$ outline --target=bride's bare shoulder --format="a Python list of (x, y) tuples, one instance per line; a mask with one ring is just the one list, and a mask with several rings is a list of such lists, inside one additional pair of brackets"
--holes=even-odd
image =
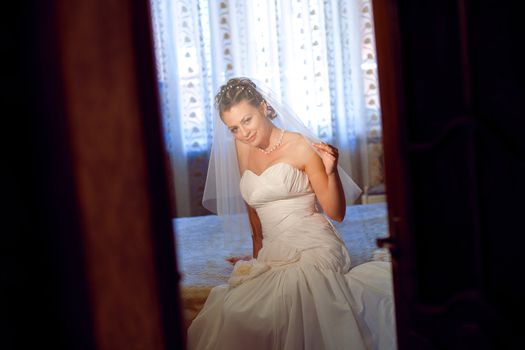
[(310, 141), (301, 134), (296, 132), (288, 132), (289, 139), (288, 142), (290, 145), (289, 150), (292, 154), (290, 155), (294, 157), (299, 157), (303, 159), (306, 157), (311, 155), (315, 153), (312, 146), (310, 145)]
[(308, 145), (308, 140), (301, 134), (297, 132), (287, 131), (285, 135), (286, 138), (287, 136), (287, 142), (288, 142), (295, 145), (293, 146), (302, 145)]

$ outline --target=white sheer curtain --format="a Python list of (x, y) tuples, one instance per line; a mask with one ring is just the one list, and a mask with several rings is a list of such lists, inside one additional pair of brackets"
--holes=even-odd
[(220, 1), (200, 0), (151, 0), (154, 28), (159, 86), (161, 94), (165, 141), (174, 170), (174, 180), (177, 204), (177, 216), (185, 216), (206, 214), (200, 203), (206, 174), (207, 158), (211, 140), (213, 94), (224, 81), (235, 76), (247, 76), (263, 81), (282, 96), (312, 130), (321, 138), (339, 147), (341, 164), (362, 187), (381, 187), (382, 177), (380, 117), (372, 15), (370, 0), (271, 0), (224, 0)]

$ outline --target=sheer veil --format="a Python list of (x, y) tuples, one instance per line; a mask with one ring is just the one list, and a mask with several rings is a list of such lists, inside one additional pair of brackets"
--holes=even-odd
[[(206, 182), (202, 202), (204, 207), (216, 214), (222, 219), (225, 231), (225, 237), (236, 238), (237, 233), (249, 238), (250, 228), (247, 215), (247, 208), (240, 191), (240, 181), (241, 177), (238, 164), (234, 138), (219, 116), (216, 108), (213, 120), (213, 139)], [(259, 82), (253, 79), (248, 80), (256, 84), (255, 90), (261, 94), (264, 99), (276, 112), (276, 117), (271, 121), (279, 128), (299, 133), (311, 143), (321, 142), (304, 124), (301, 120), (285, 102), (279, 96)], [(346, 203), (351, 204), (360, 196), (361, 190), (344, 170), (338, 164), (338, 170), (345, 194)], [(316, 152), (318, 151), (312, 146)]]

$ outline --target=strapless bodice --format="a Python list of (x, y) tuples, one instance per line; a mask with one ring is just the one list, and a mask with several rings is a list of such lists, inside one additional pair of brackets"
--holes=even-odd
[(244, 199), (249, 205), (255, 209), (260, 219), (265, 237), (275, 232), (282, 232), (302, 218), (317, 212), (315, 204), (315, 195), (312, 189), (307, 176), (304, 172), (293, 166), (288, 163), (280, 162), (269, 167), (262, 173), (258, 175), (249, 170), (245, 171), (241, 179), (240, 186), (241, 193)]
[(315, 250), (315, 264), (333, 268), (348, 269), (350, 261), (347, 250), (338, 233), (329, 221), (316, 207), (316, 198), (306, 173), (288, 163), (280, 162), (272, 165), (259, 175), (247, 169), (242, 175), (240, 182), (240, 191), (245, 201), (256, 210), (262, 226), (263, 242), (263, 248), (259, 253), (258, 259), (266, 262), (287, 263), (300, 259), (307, 250), (314, 253), (314, 249), (326, 250), (327, 254)]

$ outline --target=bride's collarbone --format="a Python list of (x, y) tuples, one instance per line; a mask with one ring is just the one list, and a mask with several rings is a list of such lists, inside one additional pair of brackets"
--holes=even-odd
[(302, 171), (303, 171), (305, 166), (299, 157), (296, 157), (292, 154), (287, 153), (283, 154), (278, 154), (271, 158), (267, 157), (262, 157), (258, 156), (257, 159), (250, 159), (247, 169), (257, 174), (262, 174), (268, 169), (280, 163), (286, 163)]
[(271, 167), (279, 163), (286, 163), (298, 169), (303, 171), (305, 167), (303, 160), (299, 153), (295, 152), (297, 143), (302, 141), (294, 132), (280, 147), (280, 148), (270, 154), (265, 154), (261, 152), (255, 152), (258, 151), (255, 147), (249, 153), (247, 169), (257, 174), (261, 174)]
[(264, 166), (254, 168), (254, 170), (253, 170), (249, 168), (246, 170), (249, 170), (254, 173), (260, 175), (267, 171), (268, 169), (273, 167), (279, 164), (287, 164), (297, 169), (302, 171), (304, 170), (302, 165), (298, 165), (297, 162), (292, 159), (279, 159), (275, 161)]
[(291, 133), (284, 134), (288, 136), (288, 138), (284, 140), (280, 147), (270, 154), (264, 154), (254, 147), (252, 149), (249, 153), (248, 166), (249, 169), (255, 170), (255, 172), (260, 174), (270, 167), (278, 163), (287, 163), (300, 170), (304, 170), (305, 165), (303, 161), (304, 155), (302, 155), (300, 149), (303, 147), (296, 147), (301, 145), (303, 141), (301, 134)]

